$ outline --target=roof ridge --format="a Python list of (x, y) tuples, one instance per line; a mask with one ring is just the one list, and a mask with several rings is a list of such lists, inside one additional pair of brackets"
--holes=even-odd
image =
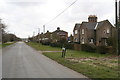
[(109, 21), (108, 20), (107, 18), (106, 20), (100, 21), (99, 22)]

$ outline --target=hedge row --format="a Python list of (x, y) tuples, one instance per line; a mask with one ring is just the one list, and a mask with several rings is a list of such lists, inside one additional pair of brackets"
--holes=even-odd
[[(82, 51), (91, 52), (95, 52), (103, 54), (109, 53), (113, 54), (115, 50), (113, 47), (101, 46), (96, 46), (92, 44), (83, 44), (81, 45), (81, 49)], [(67, 49), (74, 49), (74, 43), (62, 43), (60, 42), (52, 43), (48, 41), (49, 42), (42, 42), (43, 45), (48, 45), (54, 47), (58, 47), (62, 48), (63, 46)]]
[(96, 50), (96, 46), (88, 44), (82, 44), (81, 46), (81, 50), (84, 51), (91, 52), (95, 52)]
[(61, 47), (59, 48), (65, 47), (67, 49), (74, 49), (74, 44), (72, 43), (63, 43), (65, 44), (61, 43), (57, 42), (58, 43), (51, 43), (50, 46), (55, 47)]
[(81, 49), (82, 51), (93, 52), (104, 54), (108, 53), (113, 54), (115, 50), (112, 46), (97, 46), (89, 44), (83, 44), (82, 46), (81, 44)]
[(74, 44), (72, 43), (62, 43), (60, 42), (52, 43), (48, 41), (49, 42), (41, 42), (43, 46), (44, 45), (48, 45), (54, 47), (61, 47), (59, 48), (65, 47), (67, 49), (74, 49)]

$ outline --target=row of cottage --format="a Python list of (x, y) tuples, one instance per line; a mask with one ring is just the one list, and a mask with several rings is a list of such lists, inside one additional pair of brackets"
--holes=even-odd
[(107, 20), (102, 21), (98, 22), (97, 20), (97, 16), (93, 15), (90, 15), (88, 18), (88, 22), (83, 22), (80, 24), (75, 24), (75, 26), (73, 32), (74, 36), (74, 40), (72, 41), (77, 42), (81, 44), (88, 44), (103, 45), (107, 45), (107, 39), (113, 37), (114, 37), (115, 33), (115, 27)]
[(93, 15), (90, 15), (88, 18), (88, 22), (84, 22), (75, 24), (73, 31), (73, 38), (72, 36), (68, 37), (68, 32), (61, 30), (60, 30), (59, 26), (56, 31), (52, 32), (47, 31), (44, 35), (43, 33), (39, 35), (38, 34), (36, 38), (39, 38), (41, 40), (53, 42), (57, 42), (61, 40), (61, 39), (65, 39), (75, 43), (84, 44), (88, 44), (103, 45), (107, 45), (107, 39), (113, 36), (114, 36), (115, 27), (107, 20), (102, 21), (98, 22), (97, 20), (97, 16)]

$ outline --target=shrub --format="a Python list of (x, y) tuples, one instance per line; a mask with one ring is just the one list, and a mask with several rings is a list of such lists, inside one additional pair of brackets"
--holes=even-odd
[(108, 50), (106, 46), (98, 46), (97, 49), (97, 53), (106, 54)]
[(62, 48), (63, 46), (67, 49), (74, 49), (74, 44), (72, 43), (63, 43), (58, 42), (54, 43), (49, 44), (53, 47), (58, 47)]
[(84, 51), (91, 52), (95, 52), (96, 50), (96, 46), (91, 44), (82, 44), (81, 46), (81, 50)]
[(66, 43), (65, 46), (66, 49), (74, 49), (74, 44), (72, 43)]
[(42, 45), (50, 45), (50, 41), (48, 40), (43, 40), (45, 41), (41, 41)]
[(116, 49), (112, 46), (108, 46), (107, 48), (106, 46), (107, 52), (107, 53), (111, 54), (115, 54)]
[(62, 47), (64, 45), (58, 42), (55, 43), (51, 43), (50, 46), (55, 47)]

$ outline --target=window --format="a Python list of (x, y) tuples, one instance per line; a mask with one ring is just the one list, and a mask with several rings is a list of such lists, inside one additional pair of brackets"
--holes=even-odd
[(93, 43), (93, 39), (90, 39), (90, 43)]
[(107, 39), (105, 39), (105, 44), (107, 47)]
[(52, 39), (52, 34), (50, 34), (50, 38)]
[(106, 30), (104, 29), (103, 33), (106, 34)]
[(81, 41), (83, 42), (80, 44), (85, 44), (85, 40), (82, 36)]
[(107, 29), (107, 33), (110, 33), (110, 29)]
[(79, 31), (75, 30), (75, 34), (79, 33), (77, 32)]
[(84, 29), (82, 29), (82, 34), (84, 34)]
[(78, 42), (78, 40), (79, 39), (75, 38), (75, 42)]
[(76, 42), (78, 42), (78, 39), (76, 37)]

